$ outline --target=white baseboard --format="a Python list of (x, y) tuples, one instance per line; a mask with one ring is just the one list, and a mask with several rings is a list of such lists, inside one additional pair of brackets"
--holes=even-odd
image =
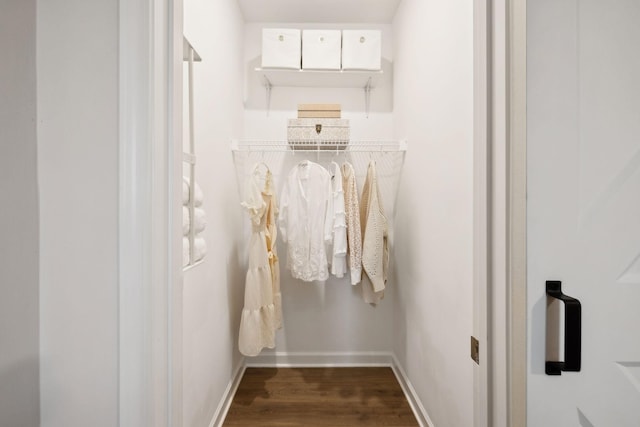
[(384, 366), (392, 369), (402, 389), (417, 420), (421, 427), (435, 427), (407, 376), (395, 355), (390, 352), (339, 352), (331, 353), (309, 352), (274, 352), (259, 355), (255, 357), (243, 359), (238, 365), (223, 395), (211, 421), (210, 427), (221, 427), (224, 421), (245, 369), (249, 367), (376, 367)]
[(239, 362), (231, 378), (215, 412), (209, 425), (211, 427), (221, 427), (224, 421), (243, 375), (246, 368), (245, 360), (244, 359)]
[(417, 420), (421, 427), (435, 427), (435, 424), (431, 420), (426, 411), (415, 390), (395, 355), (392, 355), (392, 363), (391, 367), (399, 382)]
[(383, 366), (391, 366), (393, 362), (393, 354), (389, 352), (331, 352), (327, 353), (321, 352), (275, 352), (271, 353), (265, 353), (246, 360), (246, 367), (351, 367), (366, 366), (370, 367)]

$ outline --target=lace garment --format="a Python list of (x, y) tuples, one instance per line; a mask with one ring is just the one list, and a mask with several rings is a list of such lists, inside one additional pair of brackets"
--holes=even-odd
[(360, 217), (357, 184), (356, 182), (354, 168), (350, 163), (346, 162), (342, 165), (343, 186), (345, 205), (345, 217), (347, 229), (347, 239), (348, 261), (350, 272), (351, 284), (356, 285), (361, 282), (362, 264), (362, 247)]
[(363, 297), (367, 303), (377, 304), (384, 296), (384, 292), (387, 276), (389, 260), (388, 243), (388, 227), (377, 183), (377, 175), (375, 167), (375, 161), (371, 161), (368, 166), (367, 175), (363, 188), (361, 210), (362, 237), (363, 241), (362, 263), (364, 272), (362, 283)]
[(332, 254), (331, 261), (331, 274), (339, 278), (343, 277), (347, 270), (347, 262), (346, 258), (347, 250), (347, 234), (345, 208), (345, 203), (341, 170), (337, 163), (331, 162), (328, 170), (331, 177), (333, 204), (333, 239), (332, 246), (328, 252)]

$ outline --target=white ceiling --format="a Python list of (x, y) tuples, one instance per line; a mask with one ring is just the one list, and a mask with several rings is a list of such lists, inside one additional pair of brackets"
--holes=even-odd
[(370, 23), (387, 24), (391, 23), (401, 0), (237, 0), (244, 16), (245, 22), (303, 23)]

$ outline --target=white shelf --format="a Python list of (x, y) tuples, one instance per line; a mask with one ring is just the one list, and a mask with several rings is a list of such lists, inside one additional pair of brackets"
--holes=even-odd
[(297, 0), (237, 0), (246, 22), (251, 23), (324, 23), (370, 24), (392, 24), (396, 11), (401, 0), (307, 0), (303, 1)]
[(407, 140), (350, 140), (349, 142), (328, 140), (318, 141), (301, 141), (291, 142), (284, 140), (231, 140), (231, 148), (233, 152), (284, 152), (297, 151), (302, 152), (306, 151), (315, 152), (340, 150), (350, 152), (362, 152), (371, 153), (378, 152), (382, 153), (397, 152), (407, 152)]
[(383, 74), (383, 70), (375, 71), (330, 70), (312, 70), (270, 69), (256, 68), (255, 71), (263, 76), (267, 80), (263, 83), (273, 86), (294, 87), (320, 87), (343, 88), (358, 88), (363, 89), (366, 87), (372, 88), (376, 86), (377, 81)]

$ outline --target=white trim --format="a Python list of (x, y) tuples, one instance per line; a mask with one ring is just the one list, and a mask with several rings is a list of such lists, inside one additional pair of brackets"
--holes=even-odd
[(173, 323), (181, 315), (180, 307), (174, 307), (174, 300), (179, 288), (179, 270), (175, 268), (177, 256), (172, 249), (173, 230), (178, 217), (172, 209), (174, 202), (173, 166), (178, 160), (173, 152), (173, 143), (182, 119), (175, 92), (173, 56), (181, 53), (182, 38), (176, 48), (171, 37), (176, 21), (181, 19), (173, 8), (181, 0), (119, 0), (119, 285), (119, 355), (118, 424), (123, 427), (181, 425), (181, 347), (181, 323)]
[(223, 424), (241, 380), (247, 367), (243, 359), (236, 368), (228, 384), (209, 425), (209, 427), (221, 427)]
[(510, 106), (509, 117), (510, 124), (509, 195), (509, 213), (510, 233), (509, 260), (510, 293), (507, 301), (509, 317), (508, 341), (508, 425), (526, 426), (526, 411), (527, 355), (526, 351), (527, 331), (526, 270), (527, 266), (526, 251), (526, 130), (526, 9), (527, 0), (511, 0), (509, 20), (509, 66), (510, 70), (509, 87)]
[(435, 427), (435, 425), (430, 418), (420, 399), (418, 397), (417, 393), (401, 365), (394, 354), (392, 357), (392, 363), (391, 367), (404, 393), (417, 420), (421, 427)]
[(147, 153), (151, 144), (150, 115), (149, 109), (150, 87), (140, 82), (150, 82), (150, 69), (149, 46), (151, 37), (148, 22), (150, 14), (149, 3), (120, 0), (119, 5), (119, 308), (119, 423), (122, 427), (148, 425), (149, 416), (147, 406), (143, 404), (148, 390), (149, 366), (146, 362), (149, 346), (145, 331), (149, 314), (145, 302), (150, 280), (150, 254), (148, 216), (151, 204), (148, 183), (151, 166)]
[(169, 372), (168, 384), (170, 396), (169, 415), (169, 425), (173, 427), (181, 427), (183, 422), (183, 282), (182, 261), (182, 161), (183, 115), (183, 0), (169, 0), (168, 11), (168, 39), (170, 46), (168, 59), (168, 109), (167, 132), (169, 137), (168, 158), (167, 162), (169, 195), (168, 202), (169, 220), (168, 241), (169, 289), (167, 294), (168, 320), (167, 324), (169, 341), (168, 346), (169, 358), (168, 362)]
[(289, 367), (370, 367), (391, 366), (393, 361), (393, 355), (389, 352), (275, 352), (271, 353), (265, 353), (247, 360), (246, 367), (280, 367), (284, 368)]
[(491, 354), (488, 336), (488, 320), (491, 312), (489, 287), (491, 254), (490, 249), (490, 182), (491, 88), (490, 80), (491, 42), (490, 34), (491, 20), (490, 0), (474, 0), (474, 212), (473, 287), (473, 301), (474, 307), (473, 320), (473, 334), (480, 342), (479, 365), (474, 366), (474, 427), (487, 427), (492, 425), (490, 411), (491, 406), (490, 395), (491, 386), (490, 379)]
[(508, 393), (509, 370), (508, 351), (509, 340), (508, 331), (508, 299), (510, 294), (509, 257), (510, 238), (509, 197), (510, 178), (508, 173), (510, 150), (510, 127), (509, 114), (510, 104), (509, 67), (510, 55), (509, 48), (510, 0), (491, 0), (490, 22), (491, 34), (489, 58), (490, 84), (489, 90), (490, 150), (490, 175), (489, 216), (490, 220), (489, 271), (489, 325), (488, 330), (490, 358), (489, 377), (489, 424), (493, 427), (508, 427), (509, 398)]

